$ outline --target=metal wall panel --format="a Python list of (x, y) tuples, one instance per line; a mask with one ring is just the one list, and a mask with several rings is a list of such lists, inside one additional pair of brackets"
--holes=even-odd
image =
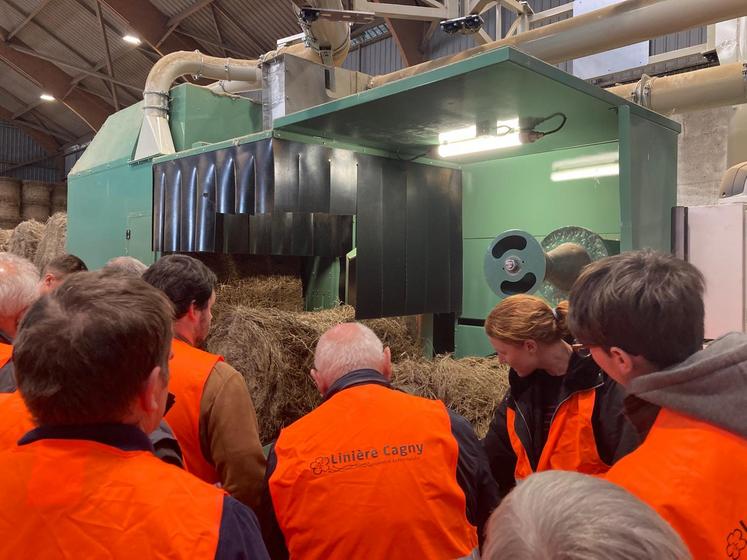
[(4, 123), (0, 123), (0, 176), (10, 176), (21, 179), (51, 182), (63, 180), (62, 170), (58, 166), (58, 162), (51, 158), (7, 172), (3, 171), (17, 164), (38, 159), (44, 156), (48, 153), (22, 131), (15, 127)]
[(384, 39), (364, 45), (350, 52), (343, 66), (343, 68), (372, 75), (377, 75), (389, 73), (400, 69), (404, 67), (399, 50), (392, 36)]
[[(354, 154), (344, 154), (323, 146), (268, 139), (261, 141), (185, 157), (156, 164), (153, 168), (153, 249), (157, 251), (216, 252), (246, 252), (256, 254), (342, 256), (352, 248), (352, 216), (355, 212), (357, 164)], [(335, 196), (331, 197), (333, 161), (335, 168)]]
[(365, 318), (404, 314), (457, 312), (461, 310), (462, 245), (461, 234), (461, 171), (375, 157), (359, 155), (358, 188), (356, 283), (356, 317)]
[[(357, 216), (357, 279), (355, 283), (357, 316), (363, 318), (422, 313), (460, 312), (461, 308), (462, 249), (461, 230), (461, 171), (367, 155), (311, 144), (270, 139), (163, 162), (153, 166), (153, 250), (165, 252), (219, 252), (295, 256), (342, 257), (353, 248), (353, 215)], [(257, 212), (256, 206), (239, 202), (253, 199), (252, 190), (262, 182), (273, 186), (265, 191), (273, 200), (261, 202), (271, 212)]]

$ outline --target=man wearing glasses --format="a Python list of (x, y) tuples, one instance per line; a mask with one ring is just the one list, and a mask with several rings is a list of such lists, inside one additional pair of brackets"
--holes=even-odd
[(569, 325), (580, 344), (588, 348), (596, 363), (627, 389), (626, 412), (645, 439), (642, 445), (610, 469), (605, 478), (622, 486), (655, 508), (680, 534), (696, 559), (737, 558), (733, 553), (747, 547), (747, 399), (747, 334), (731, 332), (702, 349), (704, 333), (703, 277), (695, 267), (672, 256), (647, 250), (621, 254), (592, 263), (583, 272), (571, 290)]

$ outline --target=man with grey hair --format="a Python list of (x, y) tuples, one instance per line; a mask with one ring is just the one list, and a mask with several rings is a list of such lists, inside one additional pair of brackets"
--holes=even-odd
[(598, 478), (574, 472), (558, 471), (547, 471), (531, 475), (523, 481), (507, 496), (493, 514), (488, 523), (482, 560), (690, 560), (691, 556), (678, 534), (650, 507), (619, 486)]
[(474, 431), (464, 418), (448, 410), (442, 402), (409, 395), (391, 388), (392, 365), (390, 352), (370, 329), (360, 323), (344, 323), (329, 329), (318, 341), (311, 377), (323, 398), (321, 406), (284, 429), (268, 455), (267, 488), (262, 515), (266, 542), (273, 558), (384, 558), (388, 560), (477, 558), (479, 534), (498, 499), (497, 487)]
[(111, 259), (106, 263), (102, 269), (105, 273), (114, 272), (125, 274), (134, 277), (141, 277), (148, 268), (143, 262), (131, 256), (119, 256)]
[(1, 252), (0, 257), (0, 393), (13, 392), (16, 387), (12, 365), (12, 343), (15, 336), (20, 322), (26, 311), (38, 297), (39, 271), (31, 262), (24, 258), (8, 252)]

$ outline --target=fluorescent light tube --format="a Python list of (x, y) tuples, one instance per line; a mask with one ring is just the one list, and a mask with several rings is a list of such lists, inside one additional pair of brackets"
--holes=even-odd
[(590, 178), (596, 178), (614, 176), (619, 175), (619, 163), (610, 163), (601, 165), (573, 168), (554, 171), (551, 172), (551, 181), (558, 182)]
[(518, 133), (501, 136), (482, 136), (458, 142), (443, 144), (438, 147), (438, 155), (441, 157), (451, 157), (468, 154), (494, 150), (521, 145), (519, 138)]

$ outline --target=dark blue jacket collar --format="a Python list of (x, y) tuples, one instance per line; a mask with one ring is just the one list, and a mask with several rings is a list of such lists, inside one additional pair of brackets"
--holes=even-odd
[(12, 345), (13, 342), (10, 336), (9, 336), (2, 331), (0, 331), (0, 342), (7, 344)]
[(375, 384), (391, 388), (391, 384), (382, 374), (375, 370), (371, 369), (360, 369), (348, 373), (341, 377), (331, 385), (329, 389), (326, 393), (323, 400), (325, 401), (341, 391), (352, 387), (367, 384)]
[(18, 445), (24, 445), (47, 439), (82, 440), (93, 441), (114, 447), (124, 451), (148, 451), (153, 452), (153, 447), (147, 435), (141, 430), (135, 426), (122, 424), (94, 424), (92, 425), (55, 426), (41, 426), (28, 432), (19, 440)]

